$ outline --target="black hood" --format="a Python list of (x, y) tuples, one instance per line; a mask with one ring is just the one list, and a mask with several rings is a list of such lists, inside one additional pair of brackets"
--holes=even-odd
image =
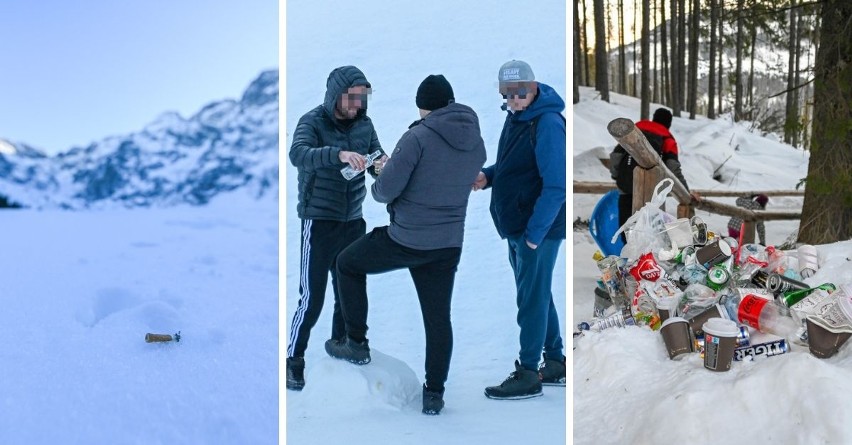
[[(362, 71), (353, 66), (345, 66), (334, 69), (330, 74), (327, 81), (327, 88), (323, 105), (325, 111), (331, 117), (335, 116), (334, 112), (338, 98), (349, 88), (362, 85), (370, 88), (371, 86)], [(359, 116), (363, 115), (366, 110), (359, 110)]]

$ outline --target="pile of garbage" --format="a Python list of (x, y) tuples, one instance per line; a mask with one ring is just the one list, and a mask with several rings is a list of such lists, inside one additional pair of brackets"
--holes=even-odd
[(816, 357), (827, 358), (835, 355), (852, 334), (852, 283), (840, 284), (831, 283), (807, 284), (819, 268), (820, 260), (815, 246), (803, 245), (787, 251), (771, 246), (749, 243), (711, 231), (700, 217), (678, 219), (660, 209), (671, 189), (671, 180), (664, 180), (656, 189), (653, 199), (629, 219), (614, 237), (625, 231), (627, 242), (620, 255), (603, 256), (599, 251), (593, 256), (601, 273), (595, 293), (594, 319), (579, 324), (574, 341), (586, 331), (599, 331), (614, 327), (638, 326), (660, 331), (670, 359), (681, 359), (689, 353), (702, 353), (705, 368), (717, 371), (729, 371), (732, 362), (782, 355), (790, 351), (793, 344), (805, 347)]

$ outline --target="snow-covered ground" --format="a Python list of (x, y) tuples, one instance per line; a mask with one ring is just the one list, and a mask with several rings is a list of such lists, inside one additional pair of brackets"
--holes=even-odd
[[(575, 444), (674, 443), (771, 443), (775, 444), (852, 443), (852, 427), (847, 420), (852, 413), (852, 348), (846, 346), (834, 357), (823, 361), (809, 354), (807, 347), (792, 345), (790, 352), (781, 356), (734, 363), (730, 372), (716, 373), (704, 369), (698, 353), (680, 361), (668, 360), (660, 334), (645, 328), (634, 327), (590, 333), (579, 339), (573, 352), (573, 439)], [(750, 131), (748, 123), (733, 124), (728, 116), (712, 121), (700, 117), (693, 121), (675, 118), (671, 129), (680, 146), (684, 174), (691, 188), (747, 191), (792, 189), (807, 173), (808, 154)], [(610, 104), (597, 100), (594, 90), (583, 88), (583, 100), (573, 108), (573, 180), (609, 181), (609, 172), (597, 159), (606, 158), (616, 143), (606, 131), (606, 124), (618, 116), (638, 120), (639, 99), (612, 94)], [(594, 301), (593, 290), (600, 273), (591, 257), (597, 247), (587, 232), (574, 232), (572, 249), (573, 285), (572, 324), (591, 319)], [(817, 247), (821, 269), (805, 283), (816, 285), (830, 281), (835, 284), (852, 283), (852, 240)], [(798, 226), (798, 221), (770, 221), (766, 222), (767, 244), (781, 244)], [(588, 219), (598, 195), (573, 195), (574, 218)], [(802, 197), (771, 197), (768, 209), (801, 209)], [(698, 212), (712, 230), (726, 232), (727, 217)], [(721, 164), (722, 181), (713, 180), (712, 174)], [(676, 206), (674, 199), (668, 199), (667, 210), (674, 214)], [(733, 204), (734, 198), (708, 198)]]
[[(0, 210), (0, 227), (4, 228), (0, 265), (0, 444), (57, 444), (276, 443), (278, 431), (278, 201), (268, 199), (257, 201), (238, 191), (202, 207), (72, 212), (68, 211)], [(145, 333), (173, 334), (181, 331), (180, 343), (145, 343)]]
[[(473, 444), (562, 443), (566, 441), (566, 390), (560, 387), (545, 387), (543, 397), (519, 401), (494, 401), (483, 396), (484, 387), (499, 384), (512, 370), (519, 349), (513, 276), (508, 261), (507, 246), (496, 233), (488, 210), (490, 190), (471, 194), (464, 245), (453, 296), (454, 351), (445, 396), (446, 406), (439, 417), (421, 415), (420, 387), (424, 377), (425, 342), (421, 315), (411, 278), (405, 270), (368, 278), (370, 304), (368, 336), (374, 361), (363, 368), (329, 358), (322, 347), (330, 332), (332, 289), (327, 291), (325, 308), (312, 334), (306, 355), (306, 388), (301, 392), (286, 391), (286, 442), (296, 444), (349, 443), (353, 444), (420, 443)], [(413, 120), (418, 118), (414, 99), (418, 85), (429, 74), (444, 74), (453, 86), (456, 101), (470, 106), (478, 113), (490, 164), (495, 159), (497, 142), (505, 115), (501, 110), (496, 78), (498, 67), (512, 58), (528, 61), (539, 80), (552, 85), (565, 99), (565, 2), (524, 2), (501, 6), (443, 0), (421, 3), (415, 8), (389, 0), (335, 4), (333, 11), (325, 3), (289, 2), (287, 12), (287, 141), (282, 150), (287, 150), (298, 118), (323, 101), (327, 74), (337, 66), (352, 64), (362, 69), (374, 88), (369, 110), (383, 148), (391, 149)], [(296, 170), (285, 160), (286, 213), (287, 277), (281, 283), (286, 292), (287, 333), (298, 301), (299, 220), (296, 214)], [(566, 262), (564, 246), (557, 262), (553, 290), (565, 332)], [(388, 223), (387, 211), (368, 196), (364, 204), (368, 230)]]

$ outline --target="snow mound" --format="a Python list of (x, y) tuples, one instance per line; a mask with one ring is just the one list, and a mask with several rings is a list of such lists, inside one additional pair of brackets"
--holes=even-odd
[(300, 403), (310, 404), (321, 410), (329, 405), (358, 407), (370, 410), (420, 410), (421, 384), (414, 371), (403, 361), (382, 353), (375, 349), (371, 349), (371, 363), (362, 366), (354, 365), (344, 361), (326, 357), (315, 363), (306, 363), (305, 376), (306, 385), (301, 394), (289, 392), (288, 397), (298, 398)]

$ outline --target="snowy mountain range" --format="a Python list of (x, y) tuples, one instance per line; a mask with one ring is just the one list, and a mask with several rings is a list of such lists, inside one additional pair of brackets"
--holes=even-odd
[(80, 209), (89, 208), (166, 206), (184, 203), (203, 205), (219, 194), (242, 188), (254, 197), (278, 196), (278, 124), (279, 72), (275, 69), (261, 73), (248, 87), (238, 101), (230, 99), (212, 102), (187, 119), (174, 112), (166, 112), (140, 131), (123, 136), (112, 136), (85, 147), (77, 147), (50, 157), (25, 144), (0, 140), (0, 206), (5, 203), (24, 207)]

